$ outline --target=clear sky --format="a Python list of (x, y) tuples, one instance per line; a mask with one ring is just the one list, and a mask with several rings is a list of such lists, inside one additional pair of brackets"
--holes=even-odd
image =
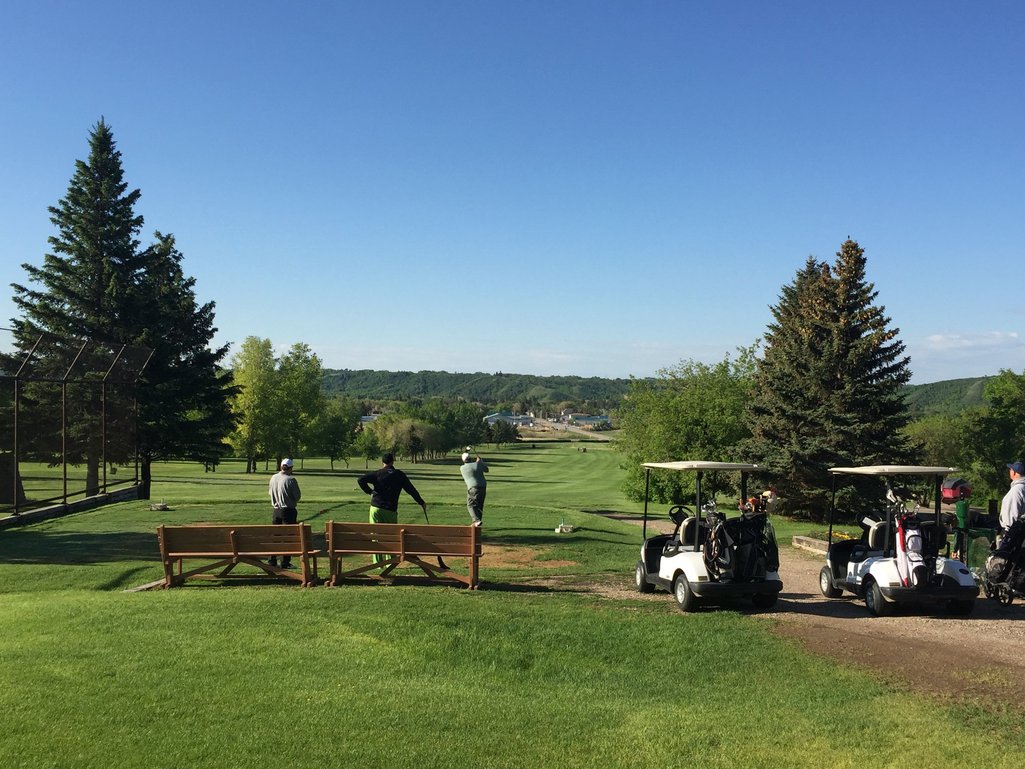
[[(869, 278), (908, 349), (915, 383), (1025, 369), (1025, 2), (827, 2), (545, 1), (199, 2), (4, 0), (0, 7), (0, 286), (26, 279), (21, 263), (40, 264), (54, 230), (46, 210), (65, 194), (76, 160), (88, 157), (88, 132), (102, 115), (114, 130), (130, 187), (140, 189), (145, 243), (155, 230), (174, 233), (201, 301), (215, 300), (219, 342), (265, 336), (280, 349), (305, 341), (328, 367), (646, 377), (686, 359), (714, 362), (763, 335), (773, 305), (809, 255), (830, 261), (848, 235), (866, 248)], [(14, 315), (9, 289), (0, 289), (0, 319)]]

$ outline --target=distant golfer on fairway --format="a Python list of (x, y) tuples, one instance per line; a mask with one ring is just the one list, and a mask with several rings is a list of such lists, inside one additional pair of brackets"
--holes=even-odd
[(487, 484), (485, 475), (488, 471), (488, 467), (478, 454), (473, 461), (468, 451), (462, 454), (461, 474), (467, 486), (467, 508), (474, 526), (480, 526), (482, 522)]
[[(371, 506), (369, 510), (369, 521), (373, 523), (397, 523), (397, 510), (400, 493), (404, 490), (421, 506), (426, 517), (427, 505), (413, 484), (402, 471), (394, 468), (394, 455), (389, 452), (382, 457), (382, 468), (369, 472), (358, 478), (359, 487), (367, 494), (371, 495)], [(373, 562), (377, 563), (385, 560), (384, 556), (378, 554), (373, 556)]]

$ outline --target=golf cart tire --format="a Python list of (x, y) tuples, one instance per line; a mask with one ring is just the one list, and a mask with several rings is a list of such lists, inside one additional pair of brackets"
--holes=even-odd
[(893, 613), (893, 608), (885, 599), (876, 581), (872, 580), (865, 589), (865, 598), (866, 606), (870, 613), (878, 617), (888, 616)]
[(653, 593), (655, 586), (648, 581), (647, 576), (646, 569), (643, 561), (638, 561), (635, 570), (635, 585), (638, 591), (643, 594)]
[(685, 575), (681, 573), (675, 579), (673, 585), (673, 593), (677, 606), (681, 612), (687, 612), (693, 610), (696, 604), (696, 598)]
[(843, 592), (842, 589), (838, 588), (833, 584), (832, 573), (829, 566), (823, 566), (820, 572), (819, 579), (819, 586), (821, 594), (826, 598), (840, 598)]
[(975, 601), (972, 599), (959, 600), (955, 599), (948, 602), (946, 608), (948, 614), (955, 616), (968, 616), (973, 612)]
[(757, 609), (770, 609), (776, 605), (778, 597), (778, 593), (757, 593), (752, 596), (753, 605)]

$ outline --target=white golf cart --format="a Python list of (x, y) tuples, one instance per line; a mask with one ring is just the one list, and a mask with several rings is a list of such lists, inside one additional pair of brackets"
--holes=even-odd
[[(644, 463), (646, 469), (643, 542), (635, 573), (635, 586), (641, 593), (648, 593), (659, 587), (671, 591), (680, 610), (685, 612), (695, 608), (699, 602), (717, 604), (736, 599), (750, 598), (756, 608), (771, 608), (783, 586), (778, 574), (779, 560), (775, 536), (763, 505), (746, 503), (748, 474), (759, 469), (757, 465), (736, 463), (697, 461), (680, 461), (663, 463)], [(652, 470), (696, 473), (696, 504), (693, 510), (681, 505), (670, 507), (669, 515), (675, 526), (673, 533), (647, 537), (648, 501)], [(702, 480), (706, 472), (737, 472), (741, 474), (740, 486), (742, 503), (736, 517), (729, 518), (717, 509), (714, 497), (702, 506)]]
[[(948, 538), (949, 529), (941, 512), (941, 488), (944, 476), (958, 471), (954, 468), (922, 466), (879, 466), (831, 467), (832, 489), (826, 562), (820, 573), (820, 592), (827, 598), (839, 598), (845, 590), (863, 598), (869, 611), (878, 617), (889, 614), (899, 605), (941, 605), (950, 614), (966, 615), (972, 612), (979, 589), (969, 570), (963, 562), (951, 556)], [(888, 504), (884, 513), (865, 516), (861, 521), (862, 533), (859, 539), (834, 538), (834, 523), (838, 477), (843, 475), (879, 477), (886, 483)], [(919, 513), (917, 503), (908, 511), (906, 501), (910, 494), (889, 485), (892, 477), (934, 479), (935, 513)]]

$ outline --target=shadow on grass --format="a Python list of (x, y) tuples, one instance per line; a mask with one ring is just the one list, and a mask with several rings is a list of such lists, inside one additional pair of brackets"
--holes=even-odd
[[(588, 529), (578, 528), (571, 534), (557, 536), (548, 528), (533, 530), (512, 530), (505, 534), (498, 533), (494, 530), (487, 531), (482, 539), (485, 547), (489, 544), (515, 546), (530, 546), (560, 544), (564, 542), (598, 542), (617, 545), (635, 545), (635, 538), (629, 537), (611, 532), (602, 532), (596, 531), (588, 533)], [(537, 534), (525, 533), (530, 531), (537, 531)]]
[(590, 591), (573, 587), (517, 583), (513, 582), (500, 582), (480, 581), (479, 590), (485, 590), (489, 592), (496, 592), (526, 594), (539, 594), (574, 593), (583, 594)]
[(131, 560), (159, 561), (159, 548), (156, 532), (76, 532), (70, 533), (25, 531), (13, 536), (0, 539), (0, 564), (60, 564), (67, 565), (111, 562)]

